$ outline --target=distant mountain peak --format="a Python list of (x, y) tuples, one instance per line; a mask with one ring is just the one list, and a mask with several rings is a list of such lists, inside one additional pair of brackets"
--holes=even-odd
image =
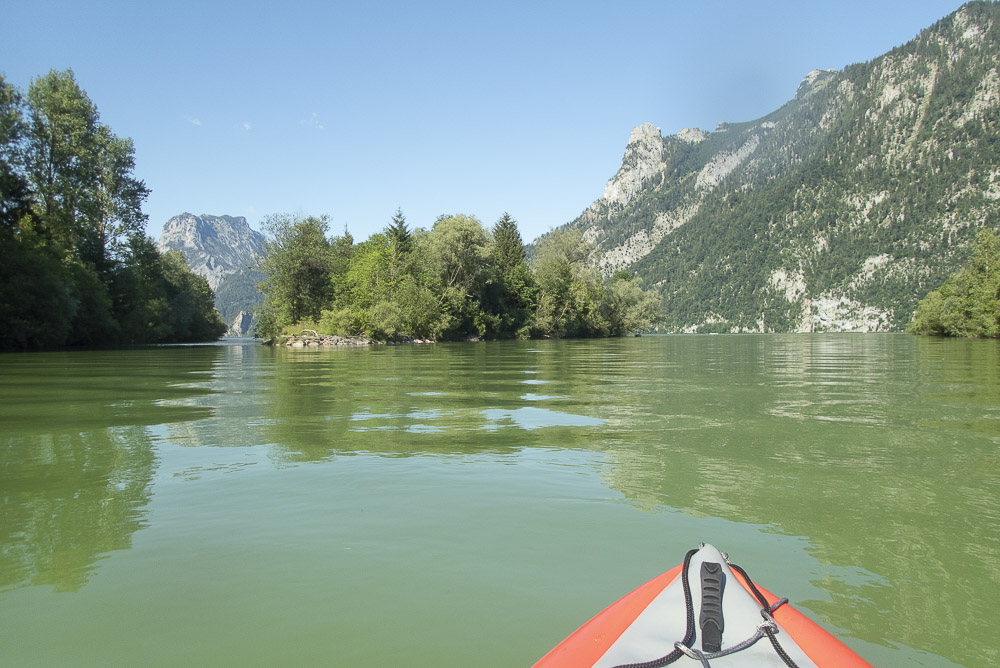
[[(206, 214), (196, 215), (186, 212), (173, 217), (164, 224), (158, 245), (161, 251), (179, 250), (194, 273), (205, 277), (216, 296), (216, 306), (226, 321), (246, 323), (247, 319), (239, 314), (252, 312), (262, 299), (255, 286), (263, 279), (256, 267), (265, 250), (266, 238), (260, 232), (253, 230), (244, 216), (214, 215)], [(236, 334), (246, 335), (245, 331)]]
[(801, 99), (816, 91), (824, 86), (839, 73), (833, 69), (814, 69), (807, 74), (800, 83), (795, 94), (795, 99)]
[(245, 217), (224, 215), (220, 216), (206, 214), (194, 215), (186, 212), (173, 217), (164, 224), (158, 245), (161, 250), (181, 250), (192, 270), (197, 274), (205, 277), (212, 289), (216, 290), (224, 277), (256, 264), (258, 256), (264, 252), (265, 236), (250, 227)]

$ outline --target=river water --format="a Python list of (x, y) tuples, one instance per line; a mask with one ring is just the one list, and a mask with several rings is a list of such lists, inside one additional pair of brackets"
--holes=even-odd
[(0, 355), (0, 664), (13, 666), (202, 665), (529, 665), (599, 609), (678, 562), (699, 542), (710, 542), (876, 665), (989, 666), (1000, 662), (1000, 346), (992, 341), (936, 340), (899, 335), (740, 335), (289, 350), (236, 340), (213, 345)]

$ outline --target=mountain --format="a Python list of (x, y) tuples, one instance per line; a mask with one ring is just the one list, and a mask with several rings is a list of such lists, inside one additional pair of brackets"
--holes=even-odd
[(982, 225), (997, 227), (1000, 217), (1000, 5), (973, 1), (919, 34), (915, 39), (867, 63), (853, 64), (841, 71), (815, 70), (805, 77), (792, 100), (760, 120), (721, 124), (712, 132), (689, 128), (667, 137), (648, 122), (633, 129), (620, 167), (600, 198), (567, 226), (579, 229), (596, 248), (591, 258), (607, 274), (627, 268), (663, 294), (667, 328), (673, 331), (877, 331), (901, 329), (911, 318), (918, 301), (968, 259), (968, 244)]
[(161, 251), (180, 250), (194, 273), (204, 276), (215, 293), (216, 307), (226, 322), (231, 324), (228, 336), (245, 336), (251, 332), (256, 321), (252, 316), (263, 297), (256, 289), (263, 276), (255, 269), (258, 259), (263, 253), (266, 240), (262, 234), (250, 228), (244, 217), (202, 215), (196, 216), (189, 213), (183, 213), (172, 218), (164, 224), (158, 245)]

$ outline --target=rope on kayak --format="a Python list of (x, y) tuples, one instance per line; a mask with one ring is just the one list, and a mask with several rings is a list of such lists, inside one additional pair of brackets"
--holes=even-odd
[(669, 665), (684, 656), (700, 661), (703, 668), (711, 668), (709, 661), (739, 652), (750, 647), (766, 636), (776, 653), (789, 668), (799, 668), (776, 639), (779, 628), (772, 615), (781, 606), (789, 602), (787, 598), (783, 598), (770, 605), (743, 568), (730, 562), (727, 555), (724, 555), (727, 564), (742, 576), (761, 606), (761, 614), (764, 620), (756, 629), (754, 635), (737, 644), (717, 652), (707, 653), (691, 646), (695, 639), (694, 607), (688, 577), (690, 560), (701, 548), (689, 550), (684, 559), (681, 577), (686, 609), (687, 625), (684, 639), (674, 644), (675, 649), (665, 656), (646, 662), (617, 665), (613, 668), (661, 668)]
[[(695, 635), (694, 609), (688, 577), (689, 565), (692, 557), (698, 552), (700, 548), (696, 548), (689, 551), (685, 556), (681, 575), (683, 591), (685, 601), (687, 622), (685, 638), (680, 643), (686, 646), (694, 643)], [(686, 654), (675, 645), (675, 649), (665, 656), (646, 662), (619, 665), (614, 668), (662, 668), (673, 663)]]
[(764, 632), (768, 638), (772, 646), (778, 655), (789, 668), (798, 668), (797, 665), (780, 644), (776, 637), (777, 626), (773, 621), (772, 613), (782, 605), (788, 602), (787, 598), (781, 599), (772, 606), (768, 603), (766, 599), (743, 568), (730, 562), (729, 565), (740, 574), (762, 606), (761, 614), (765, 617), (765, 620), (771, 622), (770, 626)]

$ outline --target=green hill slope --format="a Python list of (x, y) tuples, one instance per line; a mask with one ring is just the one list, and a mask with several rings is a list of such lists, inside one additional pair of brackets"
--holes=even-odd
[(940, 284), (968, 258), (968, 244), (983, 225), (997, 227), (1000, 191), (1000, 5), (974, 1), (924, 31), (912, 41), (868, 63), (851, 65), (842, 71), (814, 71), (806, 77), (792, 101), (752, 123), (721, 124), (713, 133), (691, 130), (664, 137), (649, 123), (633, 129), (621, 166), (600, 197), (573, 223), (597, 248), (593, 260), (607, 273), (627, 267), (662, 292), (668, 328), (677, 331), (877, 331), (902, 328), (911, 318), (918, 300)]

